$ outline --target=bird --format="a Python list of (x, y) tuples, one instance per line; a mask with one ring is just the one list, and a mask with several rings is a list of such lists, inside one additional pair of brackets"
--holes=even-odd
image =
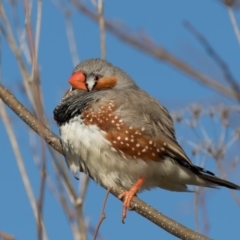
[(212, 188), (225, 187), (236, 190), (240, 190), (240, 186), (218, 177), (211, 172), (201, 167), (194, 165), (176, 139), (174, 123), (167, 109), (159, 102), (139, 87), (129, 75), (109, 62), (98, 58), (94, 58), (80, 62), (74, 69), (68, 81), (71, 86), (53, 112), (55, 120), (59, 128), (63, 150), (67, 164), (76, 178), (79, 171), (87, 174), (95, 181), (108, 189), (119, 187), (125, 190), (118, 197), (123, 200), (122, 221), (124, 223), (127, 211), (131, 206), (131, 200), (137, 193), (154, 188), (159, 188), (179, 192), (190, 192), (188, 185), (192, 185)]

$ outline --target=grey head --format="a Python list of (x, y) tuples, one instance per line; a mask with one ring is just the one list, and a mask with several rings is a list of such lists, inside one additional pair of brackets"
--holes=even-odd
[[(77, 72), (81, 72), (85, 75), (88, 91), (90, 91), (94, 90), (94, 87), (97, 81), (102, 78), (107, 78), (115, 76), (117, 80), (116, 86), (112, 87), (112, 88), (120, 90), (120, 89), (131, 88), (138, 88), (136, 84), (131, 78), (129, 75), (128, 75), (123, 71), (117, 67), (108, 62), (108, 61), (97, 58), (92, 58), (94, 59), (89, 59), (84, 61), (80, 63), (74, 68), (73, 73), (73, 74)], [(100, 88), (97, 90), (101, 90)]]

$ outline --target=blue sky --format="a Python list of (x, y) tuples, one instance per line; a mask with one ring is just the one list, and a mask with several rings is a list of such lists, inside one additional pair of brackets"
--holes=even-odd
[[(211, 59), (207, 56), (199, 42), (189, 33), (183, 25), (183, 21), (187, 20), (205, 36), (219, 54), (227, 63), (235, 78), (239, 78), (240, 48), (233, 31), (226, 7), (218, 1), (194, 1), (190, 0), (182, 1), (175, 0), (133, 1), (111, 1), (105, 0), (105, 17), (117, 23), (123, 23), (132, 31), (140, 32), (144, 31), (157, 43), (198, 70), (224, 83), (222, 72)], [(184, 108), (194, 102), (208, 104), (226, 102), (226, 98), (198, 83), (185, 74), (173, 68), (167, 64), (144, 54), (122, 42), (114, 36), (107, 33), (106, 40), (107, 60), (125, 70), (144, 89), (164, 104), (171, 111)], [(50, 121), (52, 130), (58, 134), (58, 130), (52, 116), (52, 112), (64, 93), (69, 87), (67, 80), (74, 66), (70, 54), (67, 39), (64, 19), (62, 14), (51, 1), (44, 1), (39, 54), (39, 62), (45, 111)], [(1, 121), (0, 122), (0, 143), (2, 155), (0, 162), (0, 230), (11, 234), (18, 239), (36, 239), (36, 225), (34, 219), (9, 141)], [(122, 203), (114, 197), (110, 195), (105, 212), (107, 217), (100, 229), (100, 234), (106, 239), (174, 239), (174, 237), (154, 225), (134, 212), (129, 212), (124, 226), (120, 218), (122, 207)], [(239, 233), (240, 210), (227, 189), (206, 191), (206, 205), (210, 224), (209, 237), (216, 239), (236, 239)], [(194, 229), (193, 194), (189, 193), (174, 193), (158, 189), (139, 194), (139, 197), (163, 213), (186, 226)], [(100, 57), (99, 34), (98, 26), (81, 13), (73, 11), (73, 24), (80, 60), (96, 57)], [(49, 239), (72, 239), (71, 231), (61, 208), (47, 188), (44, 209), (44, 218), (47, 228)], [(15, 130), (29, 176), (32, 182), (34, 191), (37, 198), (39, 191), (39, 172), (33, 161), (29, 146), (29, 133), (25, 124), (11, 114)], [(2, 83), (16, 94), (22, 102), (26, 102), (18, 87), (21, 81), (21, 76), (14, 58), (6, 42), (2, 38)], [(84, 214), (93, 227), (97, 224), (105, 194), (105, 190), (92, 181), (88, 190)], [(186, 137), (183, 127), (177, 127), (177, 135), (181, 140)], [(215, 169), (213, 161), (209, 160), (206, 168), (219, 174)], [(235, 172), (230, 179), (239, 184), (240, 179)], [(48, 171), (52, 173), (52, 165), (48, 157), (47, 162)], [(239, 24), (240, 24), (239, 10), (234, 10)], [(9, 5), (5, 3), (7, 14), (11, 16)], [(78, 182), (71, 176), (76, 187)], [(20, 18), (24, 16), (20, 7)], [(202, 217), (200, 226), (205, 225)], [(235, 104), (231, 100), (227, 104)], [(86, 0), (87, 6), (92, 5)]]

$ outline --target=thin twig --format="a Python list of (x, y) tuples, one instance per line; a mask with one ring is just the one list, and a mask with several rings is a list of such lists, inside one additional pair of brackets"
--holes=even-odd
[(65, 26), (68, 43), (69, 48), (72, 60), (74, 67), (80, 62), (78, 52), (78, 50), (75, 37), (72, 21), (71, 16), (72, 18), (72, 11), (64, 5), (62, 1), (52, 0), (52, 3), (61, 11), (64, 16), (65, 22)]
[(81, 182), (82, 182), (81, 187), (81, 191), (80, 196), (83, 202), (84, 202), (84, 201), (86, 194), (89, 181), (89, 176), (85, 174), (81, 177), (83, 178)]
[(42, 13), (42, 0), (38, 0), (37, 3), (37, 12), (36, 25), (35, 40), (35, 47), (36, 59), (38, 59), (39, 44), (40, 36), (41, 23)]
[(105, 212), (104, 213), (106, 204), (110, 191), (110, 189), (108, 189), (106, 193), (106, 196), (105, 196), (102, 208), (100, 217), (97, 227), (95, 231), (93, 240), (96, 240), (100, 227), (102, 223), (106, 217)]
[(66, 191), (64, 191), (64, 185), (62, 181), (62, 178), (58, 171), (56, 170), (56, 166), (54, 166), (55, 171), (56, 175), (57, 189), (58, 187), (58, 194), (57, 198), (61, 205), (66, 215), (69, 220), (69, 223), (72, 230), (73, 236), (75, 240), (81, 240), (81, 234), (79, 231), (79, 229), (76, 223), (76, 214), (73, 213), (73, 211), (72, 207), (69, 206), (67, 199), (67, 195), (68, 195)]
[(184, 24), (184, 26), (188, 29), (191, 34), (193, 34), (202, 45), (208, 54), (216, 63), (219, 66), (223, 73), (225, 78), (228, 82), (232, 88), (235, 94), (236, 100), (237, 98), (239, 102), (240, 100), (240, 94), (239, 96), (240, 90), (239, 85), (237, 80), (235, 80), (227, 64), (223, 61), (219, 55), (213, 48), (204, 36), (198, 31), (187, 21), (185, 21)]
[(13, 240), (16, 239), (12, 236), (8, 234), (1, 231), (0, 232), (0, 240)]
[(72, 60), (74, 67), (80, 62), (78, 54), (77, 45), (75, 39), (74, 32), (72, 24), (71, 15), (71, 13), (65, 11), (64, 13), (65, 19), (65, 24), (67, 37), (68, 41), (69, 49), (71, 54)]
[(53, 160), (53, 165), (56, 172), (56, 178), (58, 185), (58, 187), (64, 186), (65, 189), (67, 194), (66, 194), (69, 198), (71, 202), (75, 209), (74, 208), (74, 213), (70, 210), (68, 206), (66, 205), (67, 203), (63, 194), (61, 194), (61, 196), (60, 201), (66, 213), (66, 214), (70, 221), (70, 225), (72, 229), (75, 240), (80, 240), (84, 239), (84, 236), (86, 236), (86, 232), (81, 232), (80, 229), (83, 230), (85, 229), (85, 224), (81, 229), (80, 227), (83, 221), (84, 224), (83, 218), (80, 215), (81, 213), (79, 209), (82, 205), (82, 203), (79, 199), (69, 178), (69, 176), (65, 170), (66, 168), (63, 161), (61, 161), (60, 157), (54, 152), (52, 148), (48, 147)]
[[(33, 97), (32, 92), (29, 85), (30, 81), (30, 77), (26, 67), (23, 60), (21, 56), (21, 52), (20, 52), (15, 40), (14, 37), (10, 24), (6, 16), (5, 11), (2, 4), (2, 2), (1, 0), (0, 7), (0, 15), (3, 20), (5, 28), (6, 28), (6, 34), (4, 34), (11, 49), (15, 56), (19, 66), (22, 76), (24, 80), (24, 86), (26, 90), (28, 98), (31, 104), (34, 108), (32, 109), (36, 110), (34, 106), (35, 106)], [(4, 31), (1, 32), (4, 33)]]
[(38, 216), (38, 240), (41, 240), (42, 238), (42, 227), (41, 223), (43, 207), (44, 197), (45, 190), (46, 176), (46, 164), (45, 153), (45, 149), (41, 140), (42, 156), (42, 161), (40, 173), (41, 173), (41, 179), (40, 184), (39, 197), (37, 202)]
[(87, 239), (86, 230), (86, 224), (83, 217), (83, 213), (85, 198), (89, 181), (89, 176), (88, 176), (84, 174), (80, 174), (82, 175), (80, 180), (81, 184), (81, 187), (80, 196), (77, 200), (75, 206), (76, 211), (77, 215), (77, 219), (79, 227), (79, 231), (81, 235), (81, 240)]
[(238, 42), (240, 45), (240, 33), (237, 23), (236, 19), (231, 6), (227, 6), (227, 8), (230, 20), (233, 27), (234, 32)]
[[(4, 124), (10, 141), (12, 146), (13, 151), (15, 155), (16, 160), (24, 185), (26, 191), (36, 220), (37, 223), (38, 221), (38, 213), (37, 209), (36, 202), (34, 195), (29, 178), (27, 172), (25, 168), (24, 162), (21, 155), (16, 138), (16, 137), (11, 126), (10, 125), (10, 120), (8, 116), (2, 101), (0, 101), (0, 114), (2, 118)], [(44, 224), (42, 218), (40, 218), (40, 223), (43, 230), (43, 239), (46, 240), (48, 239)]]
[(105, 23), (103, 15), (104, 9), (104, 1), (102, 0), (97, 0), (97, 4), (98, 18), (100, 33), (100, 41), (101, 57), (102, 59), (106, 59), (106, 48), (105, 31)]

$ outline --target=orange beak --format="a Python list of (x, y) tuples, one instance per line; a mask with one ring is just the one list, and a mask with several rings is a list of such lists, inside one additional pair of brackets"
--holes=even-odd
[(85, 74), (84, 76), (83, 72), (80, 71), (78, 72), (73, 73), (69, 80), (68, 79), (69, 84), (74, 88), (72, 89), (79, 89), (87, 91), (87, 88), (85, 83), (86, 79)]

